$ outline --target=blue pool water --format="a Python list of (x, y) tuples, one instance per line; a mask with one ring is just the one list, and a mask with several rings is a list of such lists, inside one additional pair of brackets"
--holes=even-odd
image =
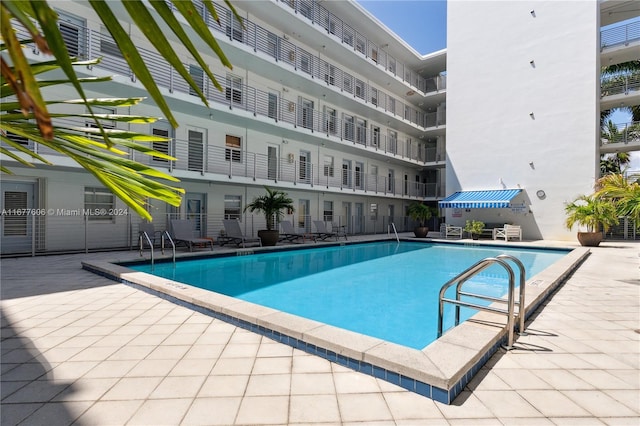
[[(450, 244), (429, 244), (413, 242), (377, 242), (372, 243), (272, 252), (260, 254), (179, 261), (175, 267), (170, 263), (156, 264), (152, 271), (149, 264), (129, 266), (131, 268), (276, 309), (413, 348), (422, 349), (437, 338), (438, 293), (443, 284), (479, 260), (505, 253), (513, 255), (525, 264), (528, 279), (565, 255), (567, 251), (551, 250), (517, 249), (501, 247), (468, 247)], [(505, 270), (498, 265), (493, 265), (466, 283), (465, 290), (499, 297), (507, 293), (508, 280)], [(446, 309), (445, 314), (445, 328), (453, 326), (453, 309)], [(476, 311), (463, 308), (463, 319), (470, 317)], [(517, 286), (519, 277), (518, 268), (514, 268)]]

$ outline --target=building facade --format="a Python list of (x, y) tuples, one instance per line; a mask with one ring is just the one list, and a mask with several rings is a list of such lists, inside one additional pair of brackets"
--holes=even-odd
[(447, 143), (446, 192), (480, 190), (523, 189), (510, 209), (457, 209), (456, 219), (453, 209), (448, 209), (447, 221), (479, 219), (487, 223), (513, 223), (521, 225), (525, 236), (532, 239), (575, 240), (575, 233), (564, 228), (564, 206), (579, 195), (592, 193), (595, 181), (599, 176), (600, 154), (638, 149), (639, 140), (603, 141), (600, 136), (600, 112), (616, 107), (640, 104), (640, 79), (637, 73), (622, 79), (614, 90), (600, 90), (608, 82), (601, 79), (601, 67), (640, 59), (640, 22), (624, 23), (628, 19), (640, 16), (636, 1), (532, 1), (528, 2), (456, 1), (448, 2), (447, 78)]
[[(205, 107), (185, 82), (147, 45), (121, 9), (118, 17), (130, 32), (181, 126), (174, 129), (164, 119), (136, 130), (169, 137), (171, 142), (153, 146), (177, 158), (174, 162), (133, 153), (131, 157), (178, 177), (186, 193), (180, 209), (157, 203), (150, 206), (156, 230), (167, 229), (170, 218), (188, 218), (194, 222), (194, 234), (216, 238), (225, 218), (240, 218), (245, 234), (252, 235), (265, 226), (263, 217), (243, 212), (244, 206), (270, 186), (287, 192), (297, 208), (286, 216), (300, 232), (313, 231), (311, 222), (319, 219), (352, 233), (386, 233), (392, 222), (398, 230), (411, 230), (414, 224), (406, 217), (406, 207), (417, 200), (437, 207), (437, 201), (458, 190), (522, 188), (511, 209), (442, 210), (447, 222), (461, 223), (468, 218), (523, 225), (525, 238), (569, 238), (563, 227), (563, 202), (590, 189), (596, 176), (599, 155), (600, 63), (600, 21), (605, 2), (510, 2), (448, 2), (448, 50), (422, 56), (355, 2), (281, 1), (234, 2), (245, 23), (241, 26), (224, 6), (218, 5), (219, 25), (202, 6), (200, 11), (234, 68), (226, 70), (214, 56), (206, 59), (224, 90), (218, 92), (198, 65), (186, 54), (181, 58), (211, 104)], [(127, 247), (137, 245), (139, 217), (127, 213), (125, 206), (71, 160), (36, 146), (36, 151), (56, 165), (25, 168), (7, 158), (1, 159), (16, 175), (2, 177), (2, 209), (30, 208), (39, 214), (2, 217), (2, 254)], [(112, 82), (91, 86), (90, 97), (145, 96), (145, 90), (132, 74), (108, 33), (85, 1), (54, 2), (60, 17), (60, 27), (70, 53), (81, 58), (103, 57), (99, 65), (79, 71), (84, 76), (114, 75)], [(149, 100), (124, 111), (104, 109), (103, 113), (131, 113), (158, 117), (159, 109)], [(45, 93), (53, 98), (69, 98), (70, 91), (56, 86)], [(109, 213), (90, 217), (85, 211), (104, 208)], [(35, 50), (28, 51), (34, 61), (43, 59)], [(637, 46), (638, 39), (621, 50)]]

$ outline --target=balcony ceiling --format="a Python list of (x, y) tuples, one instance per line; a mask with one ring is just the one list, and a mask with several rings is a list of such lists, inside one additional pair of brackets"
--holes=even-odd
[(600, 8), (601, 20), (600, 25), (604, 26), (612, 24), (636, 17), (640, 16), (640, 1), (634, 0), (601, 0)]
[[(406, 65), (424, 77), (433, 77), (446, 70), (446, 51), (444, 50), (423, 56), (358, 4), (354, 2), (340, 1), (321, 1), (321, 5), (375, 44), (381, 47), (387, 45), (384, 50), (388, 52), (398, 61)], [(289, 37), (294, 37), (303, 43), (321, 51), (323, 45), (328, 46), (339, 41), (303, 17), (299, 19), (293, 10), (285, 4), (270, 7), (261, 0), (242, 1), (241, 7), (258, 18), (278, 28)], [(343, 49), (340, 59), (345, 66), (355, 69), (362, 64), (357, 61), (361, 55), (354, 54), (353, 49)], [(295, 15), (297, 19), (291, 19), (291, 14)]]
[(603, 49), (601, 53), (601, 65), (604, 67), (631, 61), (637, 60), (640, 55), (640, 40), (636, 40), (627, 44), (621, 44)]

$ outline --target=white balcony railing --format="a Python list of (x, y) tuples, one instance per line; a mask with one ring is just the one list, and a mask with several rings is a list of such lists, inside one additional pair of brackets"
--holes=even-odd
[(627, 24), (609, 28), (602, 30), (600, 34), (600, 39), (601, 49), (603, 49), (621, 45), (626, 45), (632, 42), (640, 40), (640, 21), (636, 21)]

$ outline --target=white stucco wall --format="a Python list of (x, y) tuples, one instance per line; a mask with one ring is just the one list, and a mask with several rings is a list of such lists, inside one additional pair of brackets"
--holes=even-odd
[[(448, 0), (447, 97), (447, 195), (459, 190), (522, 188), (529, 212), (509, 218), (509, 222), (521, 224), (526, 238), (574, 239), (575, 233), (564, 229), (564, 203), (578, 195), (592, 192), (598, 162), (597, 147), (599, 104), (598, 3), (593, 1), (474, 1)], [(456, 220), (479, 218), (487, 222), (501, 222), (510, 211), (489, 210), (485, 211), (472, 210)], [(537, 190), (543, 190), (547, 196), (540, 200), (536, 195)], [(449, 210), (447, 220), (455, 223)]]

